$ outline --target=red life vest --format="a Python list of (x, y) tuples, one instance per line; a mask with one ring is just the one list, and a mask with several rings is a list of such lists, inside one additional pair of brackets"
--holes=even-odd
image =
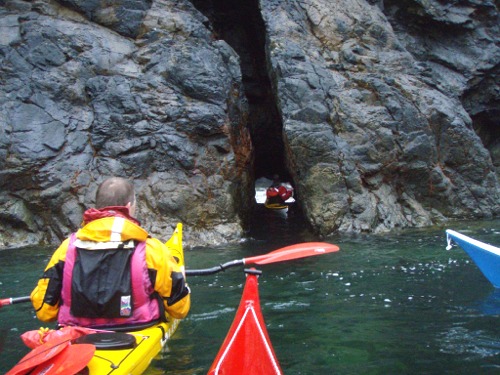
[(293, 190), (289, 190), (284, 186), (280, 186), (278, 189), (279, 196), (280, 196), (283, 201), (285, 201), (291, 197), (292, 195)]
[(128, 299), (123, 297), (121, 298), (118, 315), (122, 315), (123, 317), (116, 316), (116, 317), (75, 316), (72, 312), (72, 299), (73, 275), (78, 253), (75, 243), (76, 239), (76, 234), (72, 234), (68, 246), (63, 273), (63, 282), (61, 294), (62, 303), (59, 310), (58, 317), (59, 324), (64, 325), (77, 325), (86, 327), (101, 328), (112, 327), (122, 325), (144, 324), (160, 319), (160, 307), (158, 299), (154, 297), (154, 288), (149, 277), (148, 272), (145, 255), (145, 242), (140, 242), (133, 251), (130, 260), (130, 282), (131, 294)]
[(284, 202), (292, 196), (293, 190), (293, 189), (288, 190), (285, 186), (282, 185), (278, 187), (269, 187), (266, 191), (266, 196), (269, 198), (280, 197), (283, 202)]
[(269, 187), (266, 191), (266, 195), (269, 199), (270, 198), (278, 196), (279, 193), (277, 188), (275, 187)]

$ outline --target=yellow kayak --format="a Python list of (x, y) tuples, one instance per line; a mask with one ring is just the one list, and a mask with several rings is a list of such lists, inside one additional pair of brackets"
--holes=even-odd
[[(108, 335), (115, 335), (120, 336), (124, 334), (136, 338), (129, 346), (122, 349), (117, 348), (113, 349), (101, 349), (97, 345), (93, 357), (87, 366), (89, 375), (99, 375), (110, 374), (114, 375), (123, 374), (140, 375), (147, 369), (153, 359), (161, 350), (167, 341), (174, 333), (179, 323), (178, 319), (172, 319), (166, 323), (160, 323), (154, 326), (137, 331), (132, 332), (103, 334), (102, 340), (106, 346), (114, 339), (112, 337), (108, 339)], [(127, 346), (126, 343), (127, 340), (123, 340), (123, 346)]]
[(277, 203), (267, 203), (266, 201), (265, 206), (266, 208), (271, 209), (280, 210), (287, 209), (289, 205)]
[[(37, 347), (20, 360), (16, 366), (9, 371), (7, 375), (23, 375), (28, 372), (33, 375), (63, 374), (114, 375), (140, 375), (147, 369), (151, 362), (160, 352), (167, 341), (174, 333), (180, 322), (178, 319), (168, 318), (166, 322), (159, 322), (149, 326), (124, 328), (119, 331), (92, 331), (79, 337), (74, 340), (68, 336), (57, 338)], [(176, 229), (166, 244), (184, 271), (184, 261), (182, 241), (182, 223), (178, 223)]]

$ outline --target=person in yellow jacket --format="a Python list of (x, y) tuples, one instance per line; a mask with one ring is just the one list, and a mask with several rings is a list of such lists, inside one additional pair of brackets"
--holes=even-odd
[(134, 216), (136, 206), (135, 191), (132, 184), (125, 179), (114, 177), (104, 181), (98, 188), (96, 195), (96, 208), (89, 209), (84, 213), (82, 227), (63, 242), (53, 255), (37, 285), (31, 294), (31, 299), (38, 319), (45, 322), (58, 321), (59, 325), (76, 325), (95, 328), (111, 328), (117, 326), (151, 323), (170, 316), (179, 319), (186, 317), (190, 308), (190, 291), (181, 268), (167, 246), (158, 240), (149, 236)]

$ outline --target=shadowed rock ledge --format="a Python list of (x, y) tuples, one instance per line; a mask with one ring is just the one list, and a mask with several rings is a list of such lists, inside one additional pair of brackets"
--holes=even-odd
[[(337, 231), (378, 232), (399, 228), (430, 225), (452, 218), (482, 218), (500, 214), (499, 77), (498, 8), (490, 1), (417, 1), (312, 0), (210, 1), (132, 1), (43, 1), (2, 1), (0, 11), (0, 247), (56, 242), (78, 226), (87, 203), (92, 201), (96, 184), (106, 176), (121, 175), (134, 179), (139, 195), (139, 217), (152, 234), (167, 238), (175, 221), (184, 221), (189, 246), (237, 241), (246, 232), (253, 202), (253, 182), (263, 174), (277, 171), (290, 176), (306, 220), (317, 234), (326, 236)], [(223, 23), (225, 13), (242, 20), (229, 27)]]

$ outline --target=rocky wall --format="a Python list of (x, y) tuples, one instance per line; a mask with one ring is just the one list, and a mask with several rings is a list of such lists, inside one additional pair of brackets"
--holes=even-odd
[[(263, 21), (257, 38), (265, 38), (263, 55), (255, 58), (269, 78), (274, 119), (279, 116), (277, 127), (265, 120), (252, 101), (249, 114), (248, 98), (258, 96), (258, 87), (244, 78), (252, 54), (238, 55), (243, 49), (229, 45), (212, 22), (218, 17), (207, 17), (188, 0), (123, 0), (108, 2), (76, 0), (0, 1), (0, 247), (57, 242), (79, 226), (83, 210), (92, 204), (96, 185), (106, 176), (119, 175), (134, 179), (139, 197), (139, 217), (153, 234), (166, 239), (177, 221), (185, 222), (187, 246), (237, 241), (243, 234), (252, 203), (255, 174), (254, 154), (267, 155), (261, 137), (280, 129), (284, 168), (292, 178), (298, 203), (315, 232), (325, 236), (339, 231), (372, 232), (435, 224), (451, 218), (480, 218), (500, 214), (499, 164), (498, 9), (494, 1), (262, 0), (253, 2)], [(205, 12), (223, 11), (227, 4), (222, 0), (206, 0)]]

